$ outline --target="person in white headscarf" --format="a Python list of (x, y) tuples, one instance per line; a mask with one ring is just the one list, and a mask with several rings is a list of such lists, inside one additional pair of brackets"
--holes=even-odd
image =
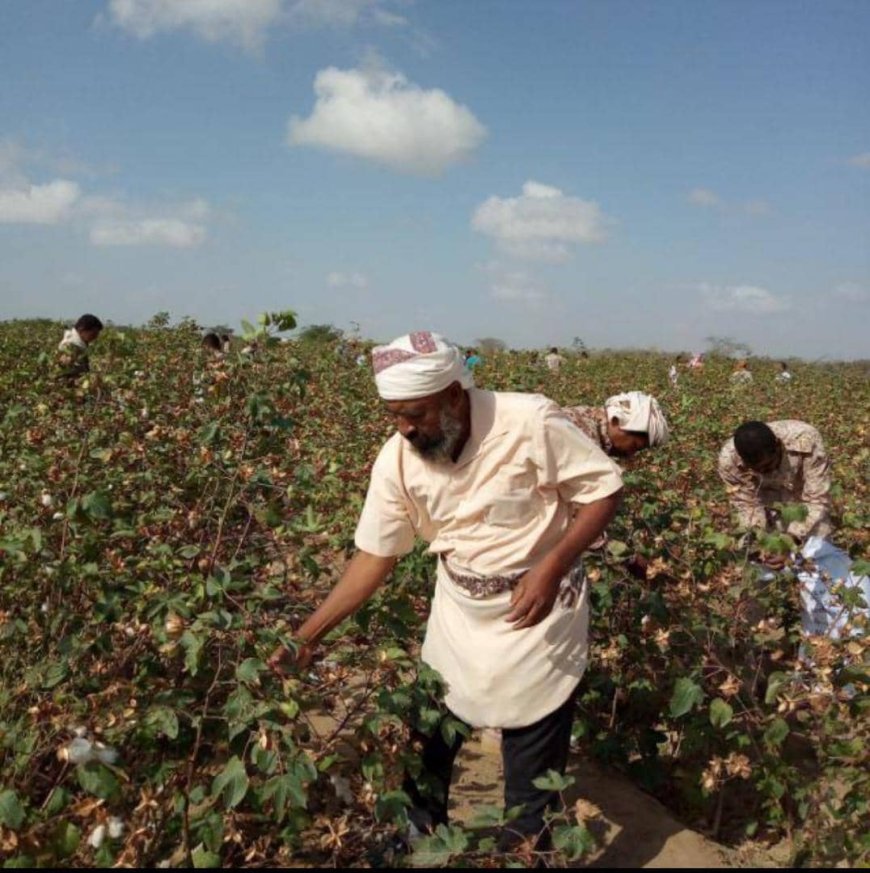
[(605, 453), (611, 456), (629, 458), (641, 450), (665, 445), (669, 438), (669, 426), (657, 400), (648, 394), (636, 390), (607, 398), (603, 407), (578, 406), (564, 408), (563, 411), (571, 421), (592, 439), (596, 441)]
[[(543, 812), (558, 803), (557, 793), (533, 786), (537, 777), (566, 768), (576, 691), (588, 659), (588, 593), (579, 556), (602, 532), (618, 508), (622, 484), (619, 468), (545, 396), (477, 390), (459, 349), (434, 332), (416, 332), (374, 349), (372, 359), (377, 389), (398, 429), (377, 455), (355, 538), (358, 550), (336, 587), (297, 632), (298, 653), (279, 649), (270, 661), (278, 671), (307, 664), (318, 641), (372, 596), (420, 536), (438, 558), (435, 591), (421, 655), (446, 684), (445, 703), (452, 717), (476, 728), (502, 728), (506, 807), (523, 808), (502, 834), (499, 845), (506, 851), (525, 839), (539, 839), (539, 849), (548, 845)], [(437, 787), (427, 795), (417, 779), (407, 778), (404, 788), (414, 802), (408, 816), (417, 829), (426, 831), (446, 822), (452, 764), (464, 738), (460, 732), (450, 743), (438, 725), (422, 741), (424, 781)]]

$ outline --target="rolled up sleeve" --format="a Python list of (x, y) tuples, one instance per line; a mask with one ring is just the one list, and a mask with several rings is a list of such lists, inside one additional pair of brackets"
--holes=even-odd
[(388, 443), (382, 450), (373, 467), (367, 495), (358, 523), (355, 535), (355, 545), (361, 550), (380, 557), (395, 557), (405, 555), (413, 549), (415, 532), (399, 480), (395, 454)]
[(588, 504), (614, 494), (623, 487), (621, 470), (598, 446), (565, 417), (556, 405), (552, 404), (544, 411), (538, 433), (536, 450), (543, 486), (558, 489), (560, 498), (568, 502)]

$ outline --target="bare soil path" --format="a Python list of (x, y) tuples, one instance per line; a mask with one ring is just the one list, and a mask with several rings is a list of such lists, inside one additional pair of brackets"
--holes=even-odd
[[(741, 866), (746, 863), (735, 850), (724, 847), (687, 828), (673, 817), (662, 804), (636, 787), (625, 777), (592, 761), (573, 756), (568, 771), (575, 779), (575, 784), (566, 794), (566, 801), (572, 805), (580, 801), (588, 826), (597, 836), (600, 848), (590, 857), (582, 860), (575, 866), (598, 868), (721, 868)], [(500, 749), (496, 739), (476, 733), (461, 749), (454, 773), (451, 817), (461, 821), (471, 819), (475, 808), (485, 804), (501, 806), (503, 786)]]

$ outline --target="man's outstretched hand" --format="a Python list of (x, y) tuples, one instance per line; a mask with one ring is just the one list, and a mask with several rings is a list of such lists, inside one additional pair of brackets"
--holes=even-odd
[(307, 668), (313, 659), (314, 649), (302, 642), (295, 653), (288, 646), (280, 645), (270, 657), (267, 663), (270, 669), (280, 677), (283, 678)]

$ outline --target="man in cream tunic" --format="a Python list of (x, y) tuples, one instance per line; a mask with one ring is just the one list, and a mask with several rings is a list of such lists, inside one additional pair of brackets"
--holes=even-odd
[[(578, 558), (615, 515), (622, 486), (619, 468), (550, 401), (541, 396), (475, 390), (459, 351), (436, 334), (419, 331), (372, 351), (377, 389), (398, 426), (377, 457), (354, 541), (359, 550), (335, 589), (299, 631), (303, 663), (315, 643), (366, 600), (386, 579), (398, 558), (410, 551), (419, 535), (438, 557), (437, 582), (421, 657), (447, 682), (446, 703), (452, 713), (474, 727), (502, 727), (506, 807), (523, 806), (525, 811), (511, 824), (515, 835), (533, 837), (541, 833), (545, 808), (556, 800), (553, 793), (534, 788), (531, 781), (549, 770), (565, 771), (575, 692), (587, 662), (588, 592)], [(423, 748), (424, 771), (443, 789), (433, 802), (406, 784), (415, 804), (411, 820), (426, 827), (445, 821), (450, 772), (462, 738), (449, 747), (437, 730)]]

